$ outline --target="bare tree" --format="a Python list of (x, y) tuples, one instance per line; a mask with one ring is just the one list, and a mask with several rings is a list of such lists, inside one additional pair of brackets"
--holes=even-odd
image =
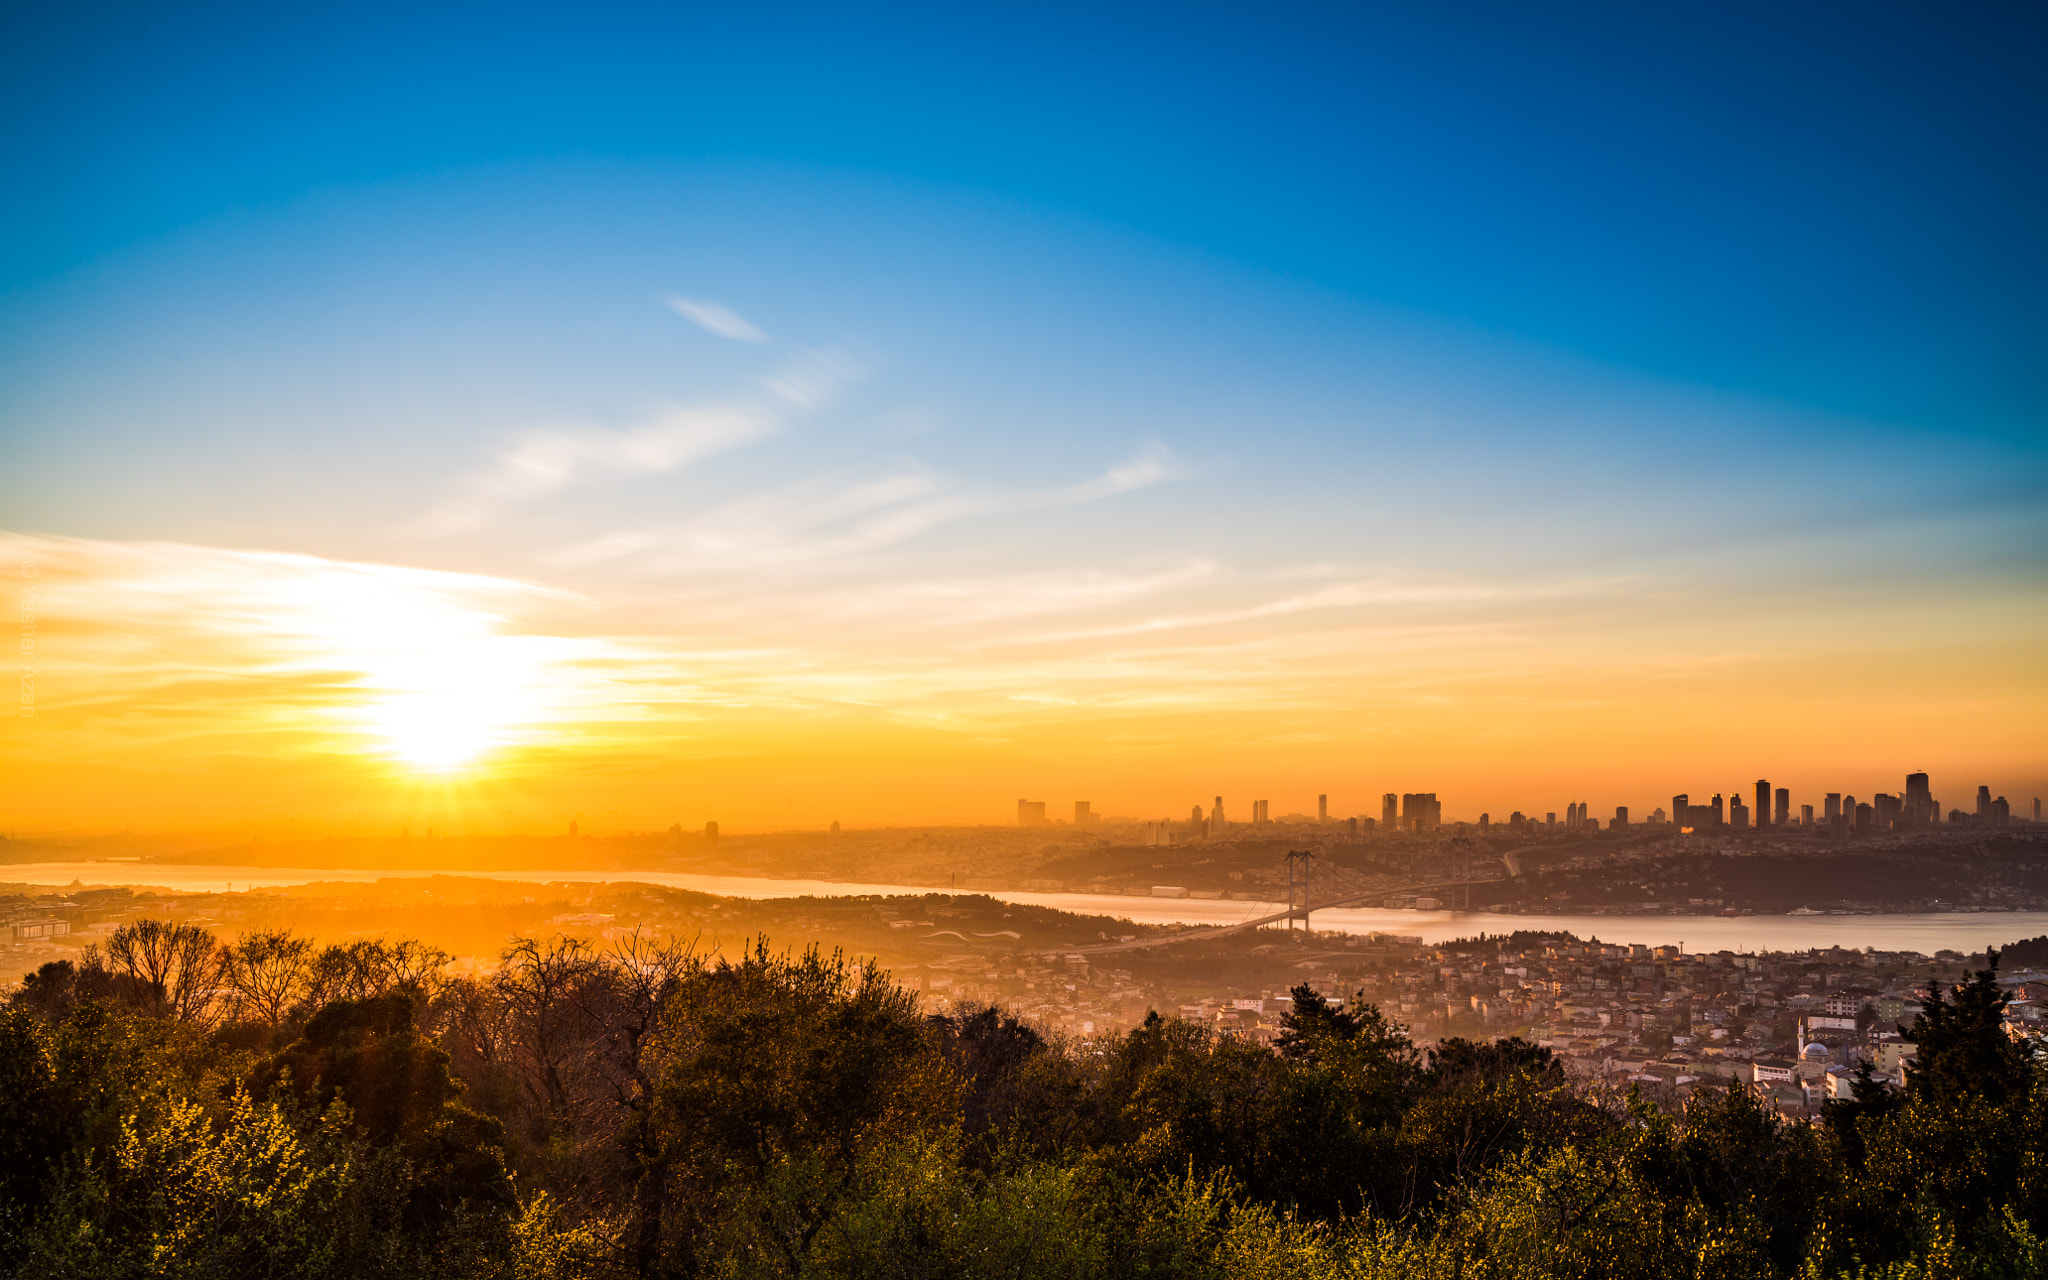
[(503, 953), (493, 984), (504, 1002), (515, 1049), (514, 1063), (532, 1105), (543, 1114), (559, 1114), (568, 1108), (570, 1100), (567, 1079), (569, 1063), (575, 1055), (577, 1027), (585, 1015), (571, 995), (600, 968), (600, 962), (586, 941), (559, 935), (544, 943), (530, 938), (516, 939)]
[(637, 1273), (647, 1274), (659, 1252), (668, 1173), (665, 1152), (653, 1118), (662, 1022), (674, 993), (689, 976), (703, 972), (705, 960), (690, 947), (672, 940), (657, 943), (637, 929), (617, 941), (593, 974), (574, 991), (592, 1041), (585, 1046), (583, 1078), (600, 1086), (590, 1103), (601, 1112), (586, 1129), (611, 1133), (624, 1162), (636, 1207), (629, 1246)]
[(144, 919), (119, 927), (109, 938), (105, 952), (111, 969), (130, 980), (154, 1013), (182, 1022), (205, 1022), (213, 1016), (219, 1003), (215, 989), (220, 977), (220, 951), (211, 933), (195, 924)]
[(427, 945), (416, 938), (404, 938), (386, 948), (385, 972), (389, 987), (409, 991), (421, 1007), (430, 1002), (445, 982), (442, 971), (452, 958), (447, 952)]
[(282, 929), (246, 933), (225, 952), (223, 965), (226, 981), (234, 991), (239, 1016), (278, 1026), (305, 998), (308, 988), (312, 948), (309, 940)]

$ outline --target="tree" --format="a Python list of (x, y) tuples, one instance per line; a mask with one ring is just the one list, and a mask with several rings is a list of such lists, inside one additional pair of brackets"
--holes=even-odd
[(1357, 1023), (1350, 1013), (1333, 1004), (1307, 983), (1292, 988), (1290, 1010), (1281, 1017), (1282, 1031), (1275, 1041), (1275, 1048), (1284, 1057), (1295, 1059), (1313, 1058), (1321, 1045), (1330, 1040), (1348, 1040), (1357, 1032)]
[(1988, 966), (1954, 988), (1946, 1000), (1938, 989), (1906, 1033), (1917, 1049), (1909, 1073), (1910, 1090), (1948, 1098), (1979, 1097), (1994, 1105), (2028, 1089), (2033, 1069), (2026, 1052), (2005, 1029), (2005, 1015), (2011, 996), (1995, 981), (1999, 955), (1994, 949), (1988, 953)]
[(107, 964), (136, 987), (150, 1013), (179, 1022), (199, 1023), (209, 1021), (217, 1011), (213, 992), (220, 975), (220, 951), (210, 932), (192, 924), (143, 919), (117, 928), (109, 939), (105, 951)]
[(759, 939), (751, 953), (686, 977), (672, 998), (664, 1020), (657, 1099), (663, 1163), (679, 1181), (673, 1191), (691, 1210), (680, 1223), (678, 1270), (700, 1262), (719, 1238), (791, 1275), (802, 1274), (819, 1234), (844, 1207), (866, 1156), (895, 1140), (937, 1128), (958, 1115), (958, 1091), (917, 1015), (915, 999), (872, 964), (855, 969), (837, 952), (827, 958), (814, 947), (796, 958), (772, 955)]
[(412, 997), (401, 991), (362, 1001), (338, 1001), (325, 1006), (309, 1020), (301, 1037), (261, 1066), (250, 1082), (252, 1093), (289, 1095), (300, 1107), (318, 1111), (338, 1102), (345, 1105), (348, 1129), (374, 1147), (393, 1147), (414, 1166), (408, 1218), (415, 1221), (444, 1221), (466, 1203), (508, 1206), (513, 1202), (505, 1165), (503, 1126), (463, 1105), (464, 1086), (448, 1070), (449, 1055), (417, 1031)]
[(278, 1027), (307, 994), (312, 943), (285, 929), (246, 933), (225, 953), (224, 976), (235, 992), (238, 1016)]

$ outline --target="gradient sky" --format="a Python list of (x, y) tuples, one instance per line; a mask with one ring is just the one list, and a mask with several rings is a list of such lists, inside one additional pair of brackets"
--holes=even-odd
[(30, 633), (34, 704), (0, 744), (0, 830), (260, 826), (372, 831), (429, 819), (459, 830), (1006, 820), (1019, 795), (1156, 818), (1223, 794), (1229, 809), (1374, 811), (1380, 791), (1436, 790), (1449, 817), (1662, 803), (1772, 779), (1796, 793), (1894, 791), (1924, 767), (1943, 801), (2048, 795), (2048, 209), (2048, 19), (2028, 6), (1706, 10), (1190, 6), (963, 13), (957, 9), (501, 7), (11, 7), (0, 29), (0, 537)]

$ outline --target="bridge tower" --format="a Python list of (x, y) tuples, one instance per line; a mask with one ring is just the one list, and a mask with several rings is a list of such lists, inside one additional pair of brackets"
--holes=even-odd
[(1452, 837), (1449, 847), (1449, 878), (1457, 883), (1451, 886), (1449, 897), (1453, 910), (1462, 911), (1469, 910), (1470, 885), (1466, 883), (1471, 878), (1473, 845), (1469, 838), (1463, 835)]
[[(1310, 896), (1310, 868), (1317, 855), (1313, 850), (1287, 852), (1288, 874), (1288, 910), (1287, 927), (1291, 930), (1296, 919), (1300, 920), (1304, 929), (1309, 928)], [(1297, 911), (1297, 891), (1299, 904)]]

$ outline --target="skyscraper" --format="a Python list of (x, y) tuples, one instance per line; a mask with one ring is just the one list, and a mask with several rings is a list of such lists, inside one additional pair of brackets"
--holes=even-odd
[(1804, 803), (1801, 807), (1800, 825), (1804, 829), (1810, 830), (1815, 826), (1813, 805)]
[(1435, 793), (1404, 793), (1400, 796), (1401, 808), (1401, 827), (1406, 830), (1421, 831), (1434, 829), (1440, 825), (1441, 807)]
[(1992, 797), (1988, 786), (1980, 785), (1977, 792), (1976, 811), (1976, 816), (1980, 825), (1988, 825), (1991, 814)]
[(1694, 826), (1689, 803), (1689, 794), (1680, 793), (1672, 797), (1672, 807), (1671, 820), (1673, 824), (1681, 829)]
[(1095, 819), (1090, 801), (1080, 800), (1074, 802), (1074, 824), (1078, 826), (1092, 823)]
[(1222, 799), (1220, 795), (1215, 797), (1214, 804), (1210, 820), (1210, 828), (1211, 834), (1216, 834), (1222, 831), (1226, 823)]
[(1318, 798), (1318, 824), (1328, 823), (1328, 794), (1320, 794)]
[(1611, 826), (1612, 830), (1624, 830), (1628, 827), (1630, 820), (1628, 806), (1617, 806)]
[(1749, 830), (1751, 814), (1749, 808), (1743, 804), (1740, 795), (1736, 794), (1729, 797), (1729, 810), (1728, 821), (1731, 828), (1737, 831)]
[(1842, 793), (1828, 792), (1824, 798), (1823, 818), (1830, 822), (1842, 814)]
[(1904, 805), (1906, 819), (1916, 824), (1934, 823), (1939, 817), (1939, 809), (1931, 795), (1929, 775), (1923, 772), (1907, 774)]
[(1771, 810), (1771, 787), (1767, 780), (1759, 779), (1755, 785), (1755, 797), (1754, 818), (1758, 831), (1768, 828)]
[(1774, 818), (1774, 824), (1781, 828), (1790, 827), (1790, 804), (1788, 788), (1778, 788), (1775, 793)]
[(1019, 826), (1043, 825), (1046, 820), (1045, 802), (1019, 799), (1017, 803), (1018, 807), (1018, 822)]
[(1396, 793), (1384, 793), (1382, 799), (1381, 831), (1392, 832), (1398, 830), (1398, 811), (1397, 807), (1399, 798)]

